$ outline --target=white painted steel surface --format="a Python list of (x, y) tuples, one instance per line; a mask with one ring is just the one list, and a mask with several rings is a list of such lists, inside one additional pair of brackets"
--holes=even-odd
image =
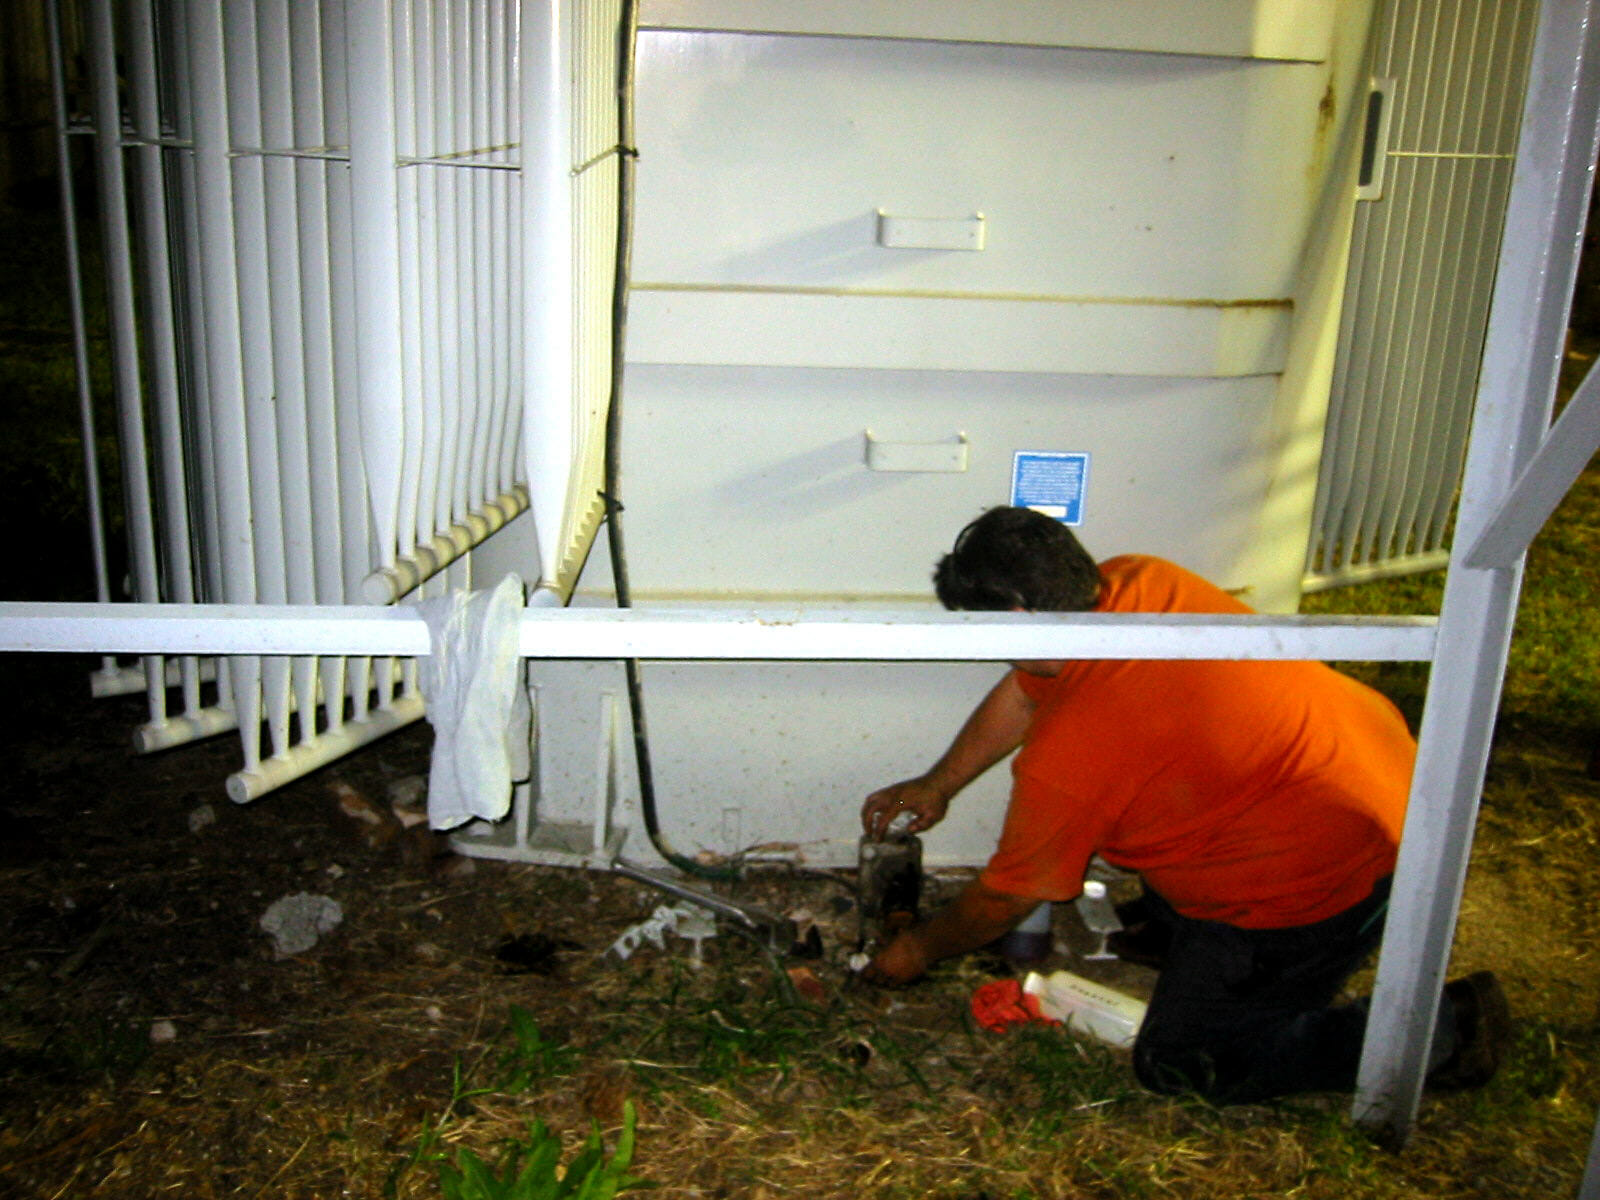
[[(1370, 6), (1218, 5), (1175, 25), (1152, 20), (1149, 6), (1032, 5), (1014, 30), (993, 6), (991, 43), (973, 44), (956, 27), (979, 10), (950, 5), (805, 9), (690, 3), (645, 5), (638, 80), (639, 192), (621, 452), (635, 590), (643, 597), (926, 595), (929, 564), (965, 520), (1009, 496), (1011, 454), (1018, 449), (1089, 451), (1096, 464), (1083, 534), (1095, 553), (1162, 552), (1272, 611), (1292, 610), (1299, 584), (1339, 291), (1324, 282), (1341, 268), (1353, 196), (1353, 97)], [(850, 450), (867, 428), (884, 441), (931, 444), (961, 429), (971, 443), (967, 472), (871, 478)], [(908, 250), (880, 245), (880, 213), (983, 220), (983, 250)], [(1284, 23), (1319, 42), (1310, 62), (1252, 58), (1228, 39)], [(582, 590), (604, 593), (605, 573), (592, 562)], [(848, 36), (803, 36), (835, 16)], [(1116, 25), (1127, 49), (1105, 49)]]
[(809, 0), (804, 5), (785, 0), (642, 0), (642, 23), (647, 26), (699, 30), (721, 29), (1004, 44), (1081, 47), (1176, 54), (1321, 60), (1329, 54), (1335, 0), (1209, 0), (1202, 19), (1190, 0), (1119, 0), (1114, 6), (1099, 0), (1057, 0), (1053, 3), (1017, 3), (1013, 0), (921, 0), (916, 4), (863, 4), (855, 0)]
[[(1225, 587), (1251, 589), (1260, 579), (1247, 566), (1261, 517), (1254, 507), (1273, 482), (1275, 382), (1272, 378), (1186, 381), (1007, 373), (793, 370), (778, 374), (729, 368), (631, 365), (623, 421), (624, 499), (633, 590), (638, 600), (808, 600), (824, 605), (845, 597), (895, 597), (908, 604), (927, 601), (933, 564), (969, 517), (1008, 498), (1013, 451), (1023, 449), (1091, 450), (1094, 480), (1079, 535), (1097, 557), (1138, 550), (1180, 561)], [(936, 443), (965, 435), (965, 472), (884, 472), (871, 469), (862, 449), (867, 429), (881, 442)], [(607, 562), (596, 552), (581, 586), (586, 595), (609, 589)]]
[(1448, 547), (1517, 132), (1519, 105), (1538, 0), (1385, 0), (1376, 32), (1373, 74), (1388, 80), (1382, 192), (1357, 207), (1352, 262), (1322, 462), (1305, 586), (1316, 589), (1445, 565)]
[[(1270, 328), (1283, 324), (1327, 151), (1319, 103), (1331, 80), (1328, 67), (1053, 49), (1004, 48), (894, 41), (657, 32), (641, 34), (638, 135), (642, 155), (630, 356), (639, 360), (792, 364), (801, 351), (780, 314), (800, 316), (815, 343), (811, 365), (960, 367), (1154, 374), (1229, 374), (1277, 370), (1269, 355), (1229, 355), (1236, 321), (1249, 318)], [(877, 242), (877, 211), (985, 214), (986, 243), (982, 254), (890, 252)], [(921, 302), (922, 320), (935, 321), (948, 300), (959, 316), (923, 339), (897, 299)], [(1062, 343), (1045, 359), (1022, 357), (1039, 329)], [(852, 333), (864, 323), (886, 335), (882, 359)], [(1147, 328), (1180, 338), (1179, 350), (1150, 359), (1160, 342), (1139, 336)], [(968, 361), (938, 362), (953, 333)], [(737, 302), (758, 306), (739, 320)]]

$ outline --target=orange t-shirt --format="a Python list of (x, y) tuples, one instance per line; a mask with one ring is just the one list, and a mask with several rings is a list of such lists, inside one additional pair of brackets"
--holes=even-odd
[[(985, 885), (1007, 894), (1061, 901), (1078, 896), (1090, 855), (1141, 874), (1150, 887), (1186, 916), (1254, 928), (1284, 928), (1324, 920), (1365, 898), (1376, 881), (1393, 870), (1416, 746), (1400, 714), (1384, 696), (1321, 663), (1291, 661), (1070, 660), (1054, 679), (1018, 673), (1020, 685), (1038, 707), (1013, 769), (1013, 791), (998, 848), (981, 876)], [(1251, 609), (1192, 573), (1156, 557), (1124, 556), (1100, 564), (1104, 583), (1095, 611), (1248, 613)]]

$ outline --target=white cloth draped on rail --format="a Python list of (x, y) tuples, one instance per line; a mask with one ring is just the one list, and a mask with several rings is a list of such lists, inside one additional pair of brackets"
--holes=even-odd
[(418, 663), (418, 677), (429, 720), (435, 731), (428, 794), (429, 822), (434, 829), (451, 829), (473, 818), (498, 821), (508, 813), (513, 781), (527, 778), (530, 770), (530, 714), (518, 638), (525, 597), (521, 578), (511, 573), (492, 589), (470, 593), (458, 591), (414, 604), (430, 629), (431, 653)]

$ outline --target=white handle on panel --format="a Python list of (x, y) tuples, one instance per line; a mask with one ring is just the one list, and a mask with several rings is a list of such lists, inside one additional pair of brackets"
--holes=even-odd
[(895, 216), (879, 208), (877, 212), (877, 238), (879, 245), (888, 248), (981, 251), (985, 243), (985, 219), (982, 213), (956, 217), (923, 217)]
[(959, 473), (967, 470), (968, 440), (965, 432), (957, 432), (955, 440), (929, 443), (893, 442), (878, 440), (869, 428), (865, 433), (865, 460), (869, 469), (877, 471), (898, 472), (926, 472)]

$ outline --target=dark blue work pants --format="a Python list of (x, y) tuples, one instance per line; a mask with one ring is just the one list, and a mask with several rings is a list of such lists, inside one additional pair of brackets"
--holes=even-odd
[(1308, 926), (1259, 931), (1183, 917), (1152, 892), (1145, 895), (1152, 918), (1171, 924), (1174, 936), (1134, 1049), (1135, 1070), (1142, 1084), (1157, 1092), (1193, 1091), (1220, 1103), (1245, 1103), (1298, 1092), (1353, 1090), (1367, 1018), (1367, 1000), (1332, 1006), (1347, 977), (1364, 962), (1381, 938), (1391, 883), (1385, 876), (1366, 900), (1331, 918)]

